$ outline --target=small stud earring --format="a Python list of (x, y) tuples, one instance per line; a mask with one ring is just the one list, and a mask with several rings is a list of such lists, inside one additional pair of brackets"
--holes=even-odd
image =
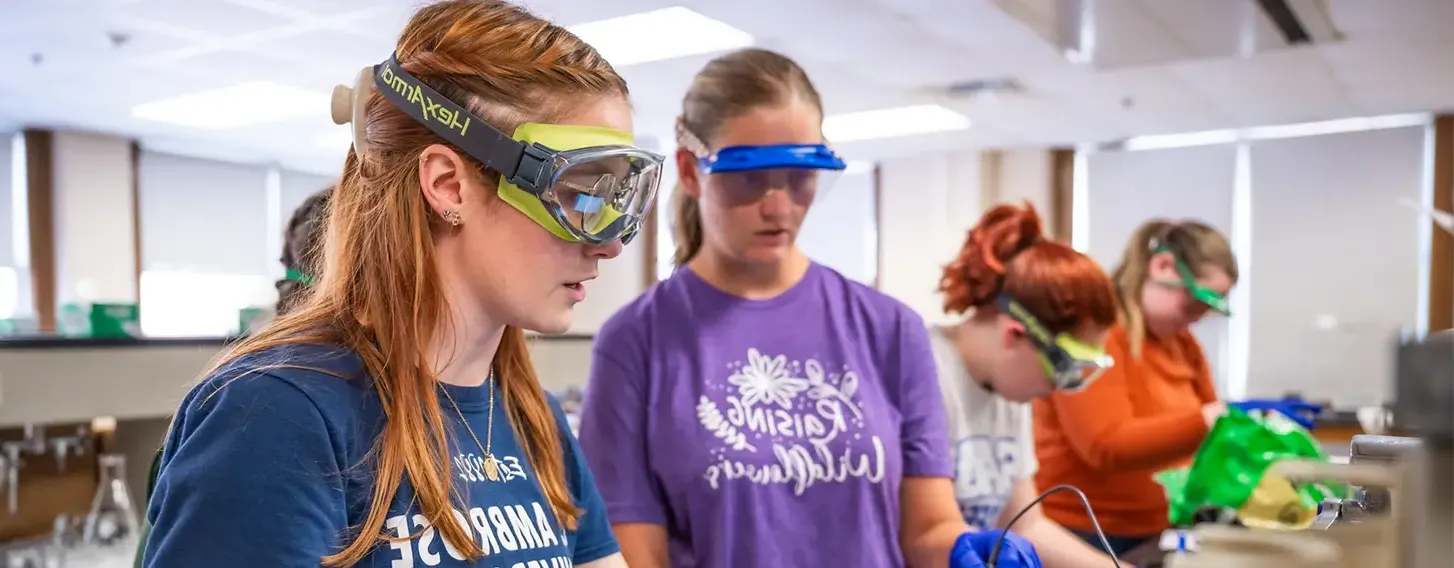
[(444, 220), (452, 226), (458, 226), (462, 224), (462, 220), (458, 212), (453, 210), (446, 210), (441, 213)]

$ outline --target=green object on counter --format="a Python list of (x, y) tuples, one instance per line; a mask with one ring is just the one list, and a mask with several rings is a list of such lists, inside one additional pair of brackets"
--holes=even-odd
[(1277, 413), (1269, 413), (1259, 420), (1233, 407), (1218, 419), (1197, 452), (1190, 467), (1163, 471), (1152, 477), (1166, 489), (1170, 522), (1178, 527), (1190, 525), (1198, 509), (1209, 507), (1237, 510), (1243, 524), (1264, 526), (1281, 525), (1295, 528), (1310, 522), (1317, 512), (1318, 504), (1328, 498), (1344, 496), (1343, 487), (1311, 483), (1291, 483), (1280, 476), (1270, 475), (1269, 470), (1275, 463), (1285, 460), (1327, 460), (1327, 456), (1307, 430), (1295, 422)]
[(110, 338), (138, 337), (141, 335), (139, 321), (139, 308), (137, 304), (131, 303), (93, 303), (90, 308), (90, 333), (91, 337)]
[(73, 303), (66, 303), (59, 308), (56, 322), (58, 334), (67, 337), (91, 337), (91, 332), (90, 320), (87, 314), (86, 308), (79, 304)]
[(141, 336), (139, 321), (139, 307), (134, 303), (98, 303), (86, 304), (68, 303), (60, 307), (57, 321), (59, 334), (68, 337), (120, 338), (137, 337)]

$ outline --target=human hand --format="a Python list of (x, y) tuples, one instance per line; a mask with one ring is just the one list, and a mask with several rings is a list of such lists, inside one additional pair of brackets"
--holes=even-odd
[(1001, 530), (966, 532), (957, 539), (951, 551), (949, 563), (950, 568), (982, 568), (987, 566), (997, 541), (1004, 536), (993, 568), (1042, 568), (1042, 564), (1032, 544), (1023, 537), (1015, 533)]
[(1202, 406), (1202, 414), (1205, 422), (1208, 428), (1212, 427), (1226, 410), (1226, 405), (1221, 402), (1212, 402)]
[(1264, 399), (1255, 399), (1231, 403), (1229, 406), (1245, 412), (1262, 411), (1262, 412), (1273, 411), (1282, 414), (1307, 429), (1313, 429), (1316, 415), (1322, 412), (1324, 406), (1295, 399), (1274, 400)]

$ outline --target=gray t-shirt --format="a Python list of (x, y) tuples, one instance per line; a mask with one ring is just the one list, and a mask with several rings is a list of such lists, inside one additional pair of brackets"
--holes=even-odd
[(947, 423), (955, 467), (954, 485), (957, 500), (966, 521), (972, 528), (983, 530), (995, 528), (1016, 484), (1034, 475), (1038, 467), (1034, 451), (1030, 405), (1008, 401), (989, 391), (971, 378), (956, 348), (940, 327), (931, 330), (931, 344), (947, 414)]

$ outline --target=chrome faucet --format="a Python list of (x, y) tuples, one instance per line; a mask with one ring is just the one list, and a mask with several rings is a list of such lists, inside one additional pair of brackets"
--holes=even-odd
[[(1325, 529), (1337, 523), (1355, 523), (1377, 516), (1387, 516), (1390, 512), (1392, 499), (1389, 490), (1383, 487), (1353, 487), (1349, 498), (1326, 500), (1319, 504), (1319, 511), (1312, 528)], [(1423, 448), (1419, 438), (1375, 435), (1355, 435), (1351, 441), (1349, 464), (1390, 464), (1395, 463)]]
[(4, 484), (6, 487), (8, 512), (14, 516), (18, 511), (18, 473), (23, 464), (22, 453), (28, 451), (30, 442), (26, 440), (21, 441), (9, 441), (0, 443), (0, 453), (3, 453), (4, 463)]
[(22, 447), (26, 453), (37, 454), (43, 454), (47, 452), (48, 448), (43, 427), (33, 424), (25, 424), (23, 427), (23, 437), (21, 441)]
[(89, 429), (84, 426), (77, 427), (76, 434), (70, 436), (54, 437), (48, 440), (49, 445), (55, 457), (58, 470), (62, 472), (66, 470), (68, 457), (72, 456), (79, 457), (85, 455), (89, 438)]

